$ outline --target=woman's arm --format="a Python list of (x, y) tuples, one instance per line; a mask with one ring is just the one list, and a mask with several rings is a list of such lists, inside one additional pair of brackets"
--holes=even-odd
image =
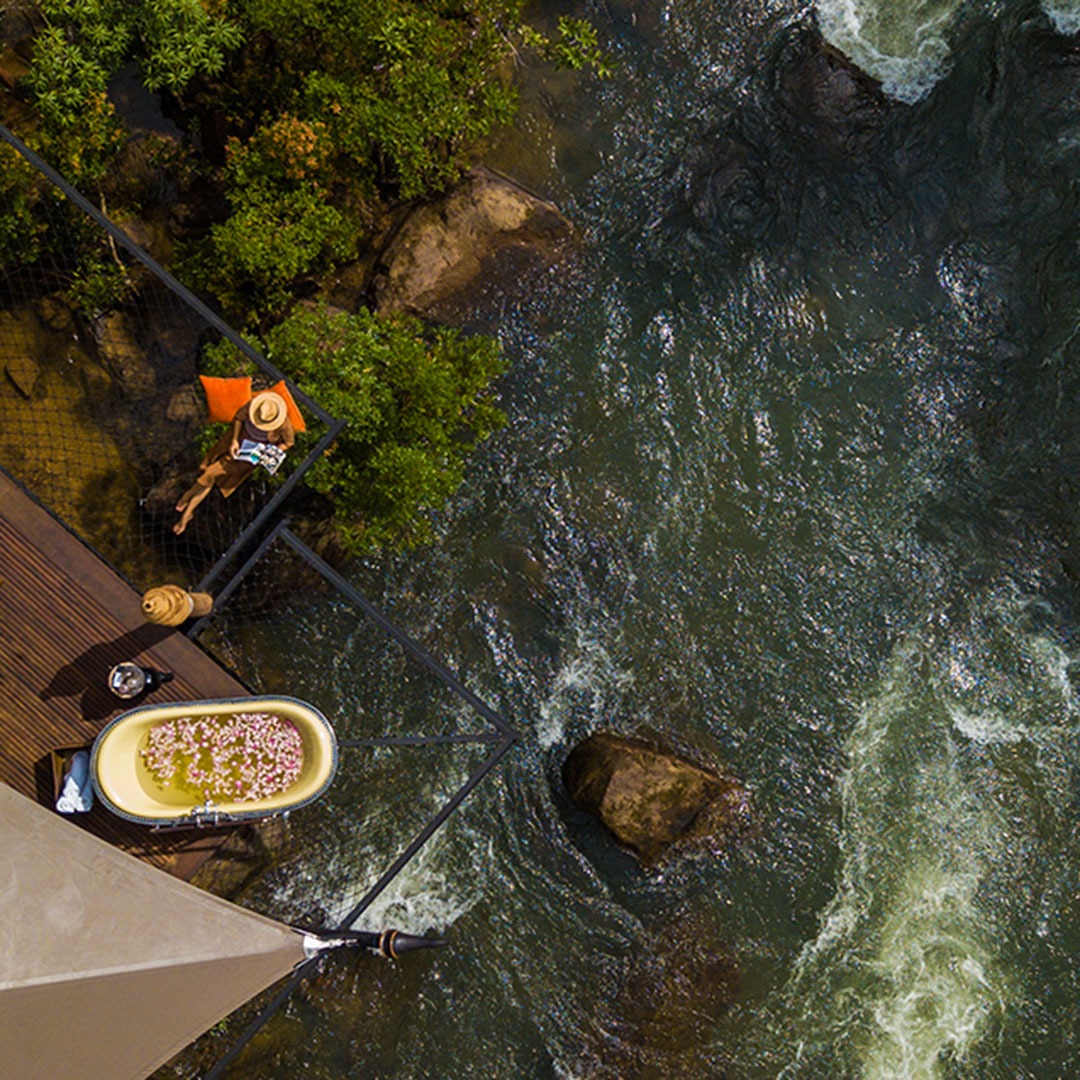
[(295, 430), (290, 422), (286, 421), (282, 426), (274, 435), (278, 437), (276, 441), (282, 450), (287, 451), (294, 445), (296, 436)]

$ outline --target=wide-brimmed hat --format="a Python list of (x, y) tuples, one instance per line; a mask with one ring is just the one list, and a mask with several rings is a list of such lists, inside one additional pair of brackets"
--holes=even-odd
[(286, 403), (281, 396), (271, 391), (265, 391), (255, 395), (251, 400), (249, 406), (249, 418), (254, 427), (265, 432), (275, 431), (285, 423), (288, 417)]

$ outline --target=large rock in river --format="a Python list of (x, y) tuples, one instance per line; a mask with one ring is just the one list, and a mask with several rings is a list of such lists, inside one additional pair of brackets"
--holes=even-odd
[(653, 863), (674, 844), (692, 840), (725, 841), (749, 821), (749, 802), (746, 790), (736, 781), (704, 768), (668, 750), (658, 748), (643, 740), (599, 731), (574, 748), (563, 767), (563, 779), (570, 796), (580, 807), (597, 815), (621, 844), (631, 849), (647, 864)]
[(380, 311), (405, 310), (424, 316), (437, 316), (444, 305), (465, 290), (496, 284), (502, 288), (528, 271), (547, 266), (558, 258), (572, 234), (571, 224), (556, 207), (510, 180), (482, 167), (470, 171), (464, 181), (439, 201), (421, 206), (409, 216), (383, 252), (380, 271), (374, 279), (374, 295)]

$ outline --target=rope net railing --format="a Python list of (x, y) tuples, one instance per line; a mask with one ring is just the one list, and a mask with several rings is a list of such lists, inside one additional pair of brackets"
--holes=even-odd
[(139, 589), (167, 580), (194, 587), (208, 577), (268, 505), (280, 503), (333, 438), (335, 421), (297, 386), (285, 382), (308, 427), (274, 478), (260, 468), (228, 498), (208, 498), (182, 536), (174, 534), (177, 501), (194, 480), (202, 453), (226, 427), (208, 425), (206, 401), (198, 376), (210, 366), (208, 356), (227, 338), (251, 372), (253, 392), (279, 385), (283, 375), (148, 255), (123, 231), (24, 146), (12, 132), (0, 126), (0, 152), (18, 155), (47, 185), (33, 206), (33, 249), (22, 261), (4, 264), (0, 278), (0, 465)]
[[(279, 918), (332, 931), (380, 928), (385, 912), (370, 913), (376, 904), (395, 910), (394, 884), (416, 861), (418, 854), (495, 768), (517, 740), (512, 728), (464, 683), (366, 597), (355, 584), (317, 555), (281, 522), (228, 580), (221, 605), (195, 626), (195, 639), (227, 665), (250, 673), (255, 692), (297, 695), (333, 717), (343, 762), (329, 793), (305, 810), (304, 840), (280, 851), (274, 865), (245, 893), (244, 902), (258, 909), (274, 908)], [(241, 1011), (225, 1029), (207, 1035), (182, 1057), (181, 1075), (244, 1076), (245, 1049), (294, 993), (306, 995), (305, 980), (338, 962), (328, 956), (302, 966), (283, 986)], [(457, 866), (481, 846), (467, 824), (444, 843), (461, 849), (446, 857)], [(311, 1049), (303, 1039), (284, 1052), (300, 1069)], [(316, 997), (306, 1003), (316, 1027), (322, 1012)]]

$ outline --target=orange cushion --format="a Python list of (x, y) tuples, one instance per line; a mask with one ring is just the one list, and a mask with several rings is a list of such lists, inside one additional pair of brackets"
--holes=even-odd
[(303, 417), (290, 392), (285, 381), (282, 380), (267, 389), (281, 396), (286, 403), (288, 418), (295, 432), (299, 433), (306, 430), (306, 424)]
[(200, 375), (208, 403), (210, 421), (231, 422), (239, 408), (252, 398), (251, 377), (222, 378)]

